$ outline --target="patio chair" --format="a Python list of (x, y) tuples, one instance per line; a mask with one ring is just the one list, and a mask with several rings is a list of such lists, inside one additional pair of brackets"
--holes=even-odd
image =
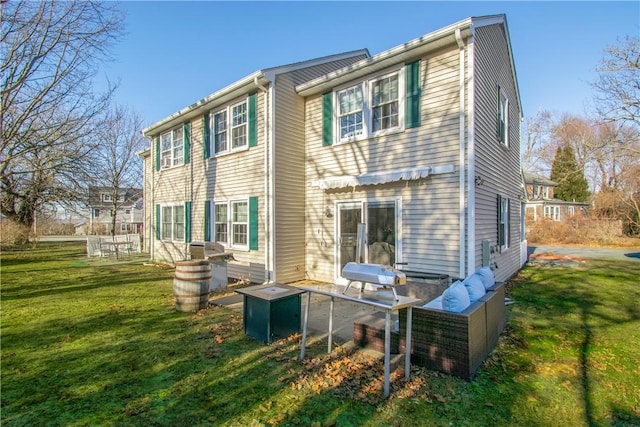
[(87, 236), (87, 257), (101, 256), (101, 249), (100, 238), (96, 236)]
[(137, 253), (141, 253), (141, 239), (140, 234), (133, 233), (135, 234), (127, 234), (128, 241), (130, 242), (130, 250), (133, 252)]

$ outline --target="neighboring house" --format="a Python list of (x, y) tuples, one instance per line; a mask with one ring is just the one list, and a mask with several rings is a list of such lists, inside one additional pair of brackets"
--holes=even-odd
[(547, 218), (557, 221), (563, 221), (574, 218), (575, 216), (584, 217), (588, 216), (589, 203), (566, 201), (555, 199), (554, 194), (554, 188), (557, 184), (553, 181), (527, 172), (523, 172), (523, 179), (526, 191), (526, 201), (525, 212), (527, 221), (536, 221)]
[[(116, 226), (113, 234), (141, 233), (143, 229), (143, 213), (144, 209), (143, 196), (143, 190), (139, 188), (124, 188), (118, 191), (117, 199)], [(113, 189), (109, 187), (90, 187), (89, 192), (89, 208), (90, 212), (89, 229), (89, 234), (111, 234), (112, 223), (113, 195)]]
[(339, 282), (342, 266), (355, 258), (357, 223), (367, 223), (364, 262), (402, 265), (405, 269), (464, 277), (481, 265), (494, 264), (497, 278), (502, 281), (516, 273), (526, 258), (521, 199), (520, 134), (521, 105), (505, 15), (467, 19), (371, 57), (364, 50), (257, 72), (142, 131), (153, 141), (150, 150), (140, 153), (145, 165), (145, 202), (149, 211), (152, 259), (174, 262), (187, 258), (190, 240), (211, 240), (223, 243), (239, 261), (229, 264), (231, 275), (242, 272), (254, 282), (271, 280), (283, 283), (304, 279)]

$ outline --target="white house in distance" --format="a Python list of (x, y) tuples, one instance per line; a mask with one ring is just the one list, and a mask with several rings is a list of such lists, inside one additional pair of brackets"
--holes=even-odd
[[(141, 233), (143, 226), (143, 190), (140, 188), (123, 188), (118, 191), (116, 203), (118, 208), (116, 214), (116, 228), (113, 234)], [(96, 187), (94, 186), (89, 188), (89, 227), (88, 234), (111, 234), (112, 220), (111, 210), (113, 209), (113, 188), (109, 187)]]
[(576, 202), (559, 200), (554, 197), (554, 190), (557, 183), (546, 178), (527, 172), (523, 172), (523, 179), (526, 191), (526, 195), (525, 218), (527, 222), (531, 221), (535, 222), (546, 218), (556, 221), (565, 221), (573, 219), (576, 217), (583, 218), (587, 218), (590, 204), (585, 202)]
[(520, 164), (520, 133), (521, 105), (506, 19), (504, 14), (466, 19), (370, 57), (366, 49), (259, 71), (144, 129), (143, 134), (152, 140), (151, 148), (141, 154), (145, 167), (146, 236), (153, 260), (173, 262), (188, 258), (190, 241), (218, 241), (234, 253), (236, 260), (229, 265), (230, 276), (287, 283), (303, 279), (339, 282), (343, 264), (355, 259), (355, 237), (358, 223), (366, 223), (365, 262), (395, 264), (412, 271), (464, 277), (482, 265), (492, 264), (499, 281), (514, 275), (527, 257), (523, 231), (522, 179)]

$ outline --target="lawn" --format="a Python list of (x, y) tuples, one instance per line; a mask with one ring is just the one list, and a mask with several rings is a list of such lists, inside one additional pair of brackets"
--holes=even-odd
[(4, 250), (1, 254), (1, 421), (3, 426), (64, 425), (149, 425), (186, 426), (207, 425), (416, 426), (420, 425), (489, 426), (623, 426), (640, 425), (640, 262), (587, 261), (577, 266), (552, 267), (540, 265), (526, 267), (508, 286), (508, 296), (516, 302), (510, 306), (507, 330), (474, 381), (468, 382), (415, 367), (408, 382), (400, 372), (393, 373), (390, 399), (381, 398), (382, 361), (341, 348), (326, 356), (326, 343), (312, 342), (304, 362), (299, 361), (300, 335), (268, 345), (261, 345), (243, 334), (241, 314), (219, 306), (191, 314), (174, 311), (171, 269), (142, 263), (118, 264), (87, 260), (82, 243), (40, 244), (36, 249)]

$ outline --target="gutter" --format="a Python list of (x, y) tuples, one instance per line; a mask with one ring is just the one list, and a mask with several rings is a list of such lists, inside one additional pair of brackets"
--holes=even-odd
[(260, 83), (258, 77), (256, 76), (253, 83), (263, 93), (263, 99), (264, 145), (265, 145), (264, 152), (264, 208), (265, 216), (264, 223), (265, 267), (266, 275), (264, 284), (272, 283), (272, 262), (271, 258), (272, 248), (271, 227), (272, 217), (271, 213), (272, 199), (271, 181), (270, 177), (271, 171), (271, 157), (272, 157), (269, 133), (271, 128), (269, 120), (268, 107), (268, 95), (270, 91)]
[(165, 118), (160, 121), (153, 124), (142, 130), (142, 135), (149, 138), (164, 131), (197, 117), (218, 106), (231, 101), (237, 97), (247, 93), (250, 89), (255, 87), (255, 81), (268, 83), (262, 71), (258, 71), (224, 88)]

